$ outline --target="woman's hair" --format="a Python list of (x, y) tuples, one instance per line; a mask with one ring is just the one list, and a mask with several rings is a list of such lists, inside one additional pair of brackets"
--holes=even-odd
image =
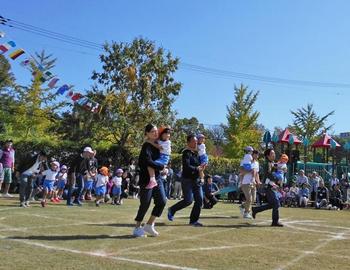
[(187, 143), (188, 143), (194, 138), (196, 138), (196, 135), (194, 134), (191, 134), (187, 135)]
[(273, 149), (269, 148), (270, 149), (266, 149), (264, 152), (265, 159), (266, 157), (267, 159), (270, 154), (272, 150), (273, 152)]
[(145, 128), (145, 134), (149, 132), (154, 128), (157, 127), (153, 124), (150, 123), (146, 125)]

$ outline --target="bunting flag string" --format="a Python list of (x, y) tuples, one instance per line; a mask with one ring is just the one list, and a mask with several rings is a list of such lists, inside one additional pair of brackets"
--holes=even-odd
[[(100, 104), (92, 100), (80, 93), (76, 92), (70, 91), (71, 87), (67, 84), (63, 84), (62, 86), (57, 86), (58, 81), (60, 81), (60, 78), (48, 71), (41, 65), (36, 61), (34, 57), (29, 54), (26, 54), (30, 56), (20, 62), (21, 66), (30, 70), (33, 64), (41, 73), (40, 82), (44, 83), (48, 82), (47, 86), (51, 89), (57, 88), (56, 95), (63, 95), (67, 92), (67, 96), (76, 104), (88, 111), (95, 113), (99, 113), (101, 109)], [(12, 40), (5, 43), (0, 44), (0, 56), (9, 52), (8, 57), (15, 60), (21, 56), (27, 52), (22, 48), (12, 51), (11, 50), (17, 46), (16, 42)], [(4, 38), (6, 34), (0, 30), (0, 38)], [(37, 72), (33, 71), (33, 76), (35, 76)]]

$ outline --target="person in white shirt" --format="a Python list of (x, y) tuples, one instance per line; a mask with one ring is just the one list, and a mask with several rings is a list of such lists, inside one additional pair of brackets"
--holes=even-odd
[(20, 180), (19, 195), (20, 203), (20, 207), (29, 207), (29, 201), (31, 197), (33, 189), (33, 178), (39, 173), (44, 170), (47, 166), (46, 161), (47, 163), (47, 156), (45, 152), (41, 151), (36, 157), (35, 159), (35, 163), (28, 169), (24, 171), (21, 175)]
[[(197, 146), (200, 163), (203, 166), (207, 166), (209, 162), (209, 160), (208, 156), (206, 152), (205, 137), (203, 134), (199, 134), (198, 136), (197, 134)], [(199, 172), (199, 176), (201, 180), (202, 184), (204, 181), (204, 171)]]
[(43, 184), (44, 194), (43, 192), (43, 197), (41, 203), (42, 207), (45, 207), (47, 203), (46, 202), (47, 194), (52, 195), (54, 190), (54, 184), (57, 180), (57, 178), (59, 171), (60, 166), (59, 162), (55, 161), (54, 161), (50, 163), (50, 169), (43, 171), (42, 173), (45, 177)]
[(243, 218), (248, 219), (252, 219), (251, 213), (251, 209), (252, 203), (254, 203), (256, 199), (256, 186), (261, 184), (260, 181), (258, 171), (259, 173), (259, 163), (258, 161), (259, 153), (256, 149), (252, 153), (252, 157), (253, 159), (251, 163), (251, 167), (252, 169), (250, 173), (245, 173), (242, 178), (241, 184), (241, 188), (245, 196), (245, 201), (240, 207), (241, 213), (243, 214)]
[(112, 191), (112, 204), (119, 205), (121, 205), (121, 195), (122, 177), (123, 171), (120, 167), (118, 170), (117, 168), (115, 175), (112, 179), (113, 184)]
[(304, 170), (299, 170), (298, 177), (297, 175), (296, 183), (298, 187), (302, 187), (303, 184), (308, 184), (309, 186), (308, 178), (305, 174)]
[(107, 167), (102, 167), (99, 169), (99, 173), (96, 178), (95, 192), (96, 198), (95, 203), (98, 208), (102, 200), (104, 200), (104, 198), (106, 191), (106, 185), (109, 179), (109, 171)]

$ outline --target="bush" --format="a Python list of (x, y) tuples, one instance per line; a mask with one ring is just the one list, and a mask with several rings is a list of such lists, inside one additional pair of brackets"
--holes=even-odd
[[(206, 170), (206, 173), (214, 175), (215, 174), (223, 175), (226, 174), (231, 173), (239, 168), (240, 160), (236, 159), (233, 159), (218, 157), (209, 156), (209, 164)], [(181, 167), (182, 160), (182, 155), (180, 154), (172, 154), (171, 158), (172, 166), (173, 168), (178, 169)]]

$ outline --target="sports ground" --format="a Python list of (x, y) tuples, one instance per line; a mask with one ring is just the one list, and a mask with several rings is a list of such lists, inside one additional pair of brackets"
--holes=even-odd
[[(156, 227), (160, 234), (160, 237), (132, 238), (133, 221), (138, 205), (138, 200), (127, 199), (122, 206), (103, 205), (98, 208), (92, 203), (87, 203), (82, 207), (66, 207), (63, 203), (43, 208), (35, 201), (30, 208), (18, 208), (18, 200), (0, 198), (0, 250), (1, 258), (0, 269), (210, 269), (319, 269), (350, 269), (350, 210), (335, 211), (293, 208), (282, 208), (280, 212), (285, 228), (270, 228), (271, 210), (258, 215), (256, 220), (243, 220), (239, 215), (237, 204), (219, 202), (213, 210), (203, 210), (201, 217), (204, 227), (192, 227), (187, 225), (190, 208), (176, 214), (174, 223), (166, 220), (166, 213), (159, 219)], [(170, 200), (168, 206), (172, 205), (176, 201)]]

